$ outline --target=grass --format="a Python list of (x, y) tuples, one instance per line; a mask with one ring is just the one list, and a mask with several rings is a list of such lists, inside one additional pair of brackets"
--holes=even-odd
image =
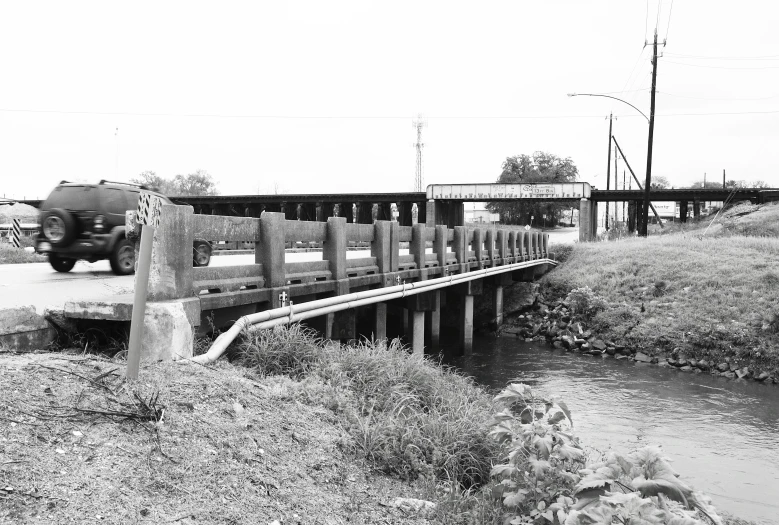
[(605, 243), (578, 244), (565, 263), (545, 278), (544, 285), (557, 294), (564, 294), (575, 288), (588, 286), (612, 307), (594, 317), (595, 328), (608, 337), (617, 339), (651, 353), (679, 348), (690, 357), (722, 359), (730, 357), (759, 368), (776, 370), (779, 366), (779, 309), (775, 299), (779, 291), (779, 237), (752, 237), (720, 233), (712, 237), (703, 237), (697, 232), (678, 232), (672, 235), (652, 236), (646, 239), (631, 238)]
[[(0, 243), (0, 264), (15, 264), (30, 263), (45, 262), (48, 260), (46, 256), (35, 253), (30, 253), (22, 249), (13, 247), (10, 244), (4, 243)], [(32, 240), (27, 238), (23, 238), (22, 243), (23, 247), (27, 247), (32, 246)]]

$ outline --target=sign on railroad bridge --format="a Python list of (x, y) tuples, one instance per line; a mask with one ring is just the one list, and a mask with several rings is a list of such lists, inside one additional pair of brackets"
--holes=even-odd
[(470, 201), (486, 201), (524, 199), (572, 199), (591, 198), (591, 186), (587, 183), (581, 183), (534, 183), (502, 184), (456, 184), (440, 185), (434, 184), (427, 187), (427, 199), (457, 200)]

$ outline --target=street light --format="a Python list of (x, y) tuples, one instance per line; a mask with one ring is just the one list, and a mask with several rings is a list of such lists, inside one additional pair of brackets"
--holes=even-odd
[(644, 202), (639, 230), (639, 234), (643, 236), (647, 236), (648, 214), (650, 204), (651, 168), (652, 158), (652, 149), (654, 122), (654, 92), (656, 69), (653, 72), (653, 83), (651, 107), (651, 118), (646, 116), (642, 111), (632, 104), (619, 98), (610, 95), (586, 93), (571, 93), (567, 94), (568, 97), (581, 96), (589, 96), (609, 98), (623, 103), (630, 106), (641, 114), (646, 119), (649, 124), (648, 140), (647, 161), (646, 179), (644, 191)]
[(583, 96), (588, 96), (601, 97), (613, 99), (624, 103), (630, 106), (637, 111), (649, 122), (650, 118), (645, 115), (642, 111), (632, 104), (626, 101), (616, 97), (608, 95), (601, 94), (583, 93), (568, 93), (567, 95), (568, 97)]

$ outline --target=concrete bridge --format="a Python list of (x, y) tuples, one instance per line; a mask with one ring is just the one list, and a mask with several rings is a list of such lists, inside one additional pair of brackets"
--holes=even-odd
[[(205, 332), (212, 326), (220, 327), (245, 315), (265, 311), (282, 311), (287, 322), (308, 317), (307, 323), (330, 339), (351, 340), (361, 335), (381, 339), (388, 336), (388, 309), (403, 319), (401, 331), (413, 344), (414, 352), (422, 352), (427, 338), (429, 348), (439, 346), (442, 309), (448, 308), (460, 316), (459, 347), (468, 354), (473, 346), (474, 296), (482, 294), (485, 278), (494, 286), (492, 302), (497, 324), (502, 322), (503, 287), (517, 281), (530, 281), (556, 264), (548, 252), (548, 235), (520, 230), (415, 225), (404, 226), (395, 221), (379, 220), (372, 224), (348, 223), (345, 217), (329, 217), (326, 222), (288, 220), (282, 212), (264, 212), (261, 218), (195, 214), (192, 206), (162, 205), (161, 223), (154, 236), (144, 343), (145, 353), (151, 357), (192, 356), (192, 331)], [(255, 263), (246, 265), (197, 268), (192, 267), (191, 246), (194, 237), (254, 242)], [(65, 317), (125, 321), (131, 318), (132, 298), (128, 296), (107, 301), (65, 303)], [(373, 303), (313, 317), (294, 313), (293, 307), (299, 311), (309, 302), (367, 291), (376, 291)], [(285, 263), (285, 248), (296, 243), (315, 243), (322, 246), (322, 260)], [(358, 243), (370, 246), (363, 257), (347, 258), (347, 248)], [(128, 234), (137, 239), (139, 228), (128, 211)], [(457, 298), (454, 304), (447, 301), (441, 290), (452, 290)], [(358, 330), (358, 319), (371, 321)]]

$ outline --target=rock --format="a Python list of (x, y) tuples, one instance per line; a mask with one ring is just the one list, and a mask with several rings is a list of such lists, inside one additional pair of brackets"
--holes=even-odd
[(679, 370), (683, 371), (684, 372), (692, 372), (694, 368), (689, 365), (687, 365), (679, 368)]
[(591, 350), (591, 346), (589, 343), (585, 343), (581, 345), (580, 345), (579, 349), (584, 352), (588, 352)]
[(691, 359), (688, 361), (688, 365), (694, 368), (698, 365), (696, 360), (695, 359)]
[(708, 361), (704, 359), (697, 361), (697, 367), (703, 370), (707, 370), (711, 367)]
[(770, 377), (770, 375), (768, 372), (764, 371), (758, 375), (754, 378), (758, 381), (764, 381)]
[(720, 374), (721, 377), (725, 377), (729, 379), (733, 379), (737, 376), (736, 375), (734, 372), (728, 371), (729, 372), (724, 372)]
[(587, 344), (587, 340), (586, 339), (578, 338), (574, 336), (574, 342), (579, 346), (581, 346)]
[(639, 362), (650, 363), (652, 362), (652, 358), (649, 356), (641, 352), (637, 352), (634, 358), (635, 360)]
[(666, 368), (670, 368), (672, 365), (671, 366), (667, 360), (665, 361), (660, 361), (658, 364), (658, 366)]
[(681, 367), (687, 366), (688, 365), (688, 361), (684, 358), (681, 358), (676, 361), (676, 366)]
[(564, 348), (564, 344), (559, 340), (557, 340), (552, 343), (554, 348), (558, 349), (562, 349)]
[(627, 356), (620, 354), (614, 356), (618, 360), (627, 359)]
[(576, 348), (576, 344), (574, 339), (573, 336), (569, 335), (564, 335), (560, 337), (563, 344), (564, 344), (567, 349), (572, 349)]
[(602, 340), (598, 339), (596, 339), (591, 343), (593, 348), (597, 349), (602, 351), (606, 349), (606, 345)]
[(666, 362), (667, 362), (668, 365), (673, 366), (677, 366), (678, 361), (677, 361), (672, 358), (668, 358)]
[(410, 514), (417, 514), (423, 516), (431, 516), (435, 512), (436, 504), (430, 501), (411, 498), (395, 498), (392, 504), (392, 506), (396, 507)]
[(612, 347), (610, 347), (606, 349), (606, 354), (613, 356), (616, 352), (616, 349)]
[(581, 337), (585, 339), (588, 339), (593, 336), (592, 331), (588, 330), (587, 330), (582, 333), (581, 332)]
[(736, 376), (740, 379), (745, 378), (749, 376), (749, 371), (748, 367), (744, 367), (744, 368), (736, 370), (735, 372)]
[(717, 370), (724, 373), (725, 372), (729, 370), (729, 366), (728, 363), (724, 362), (722, 362), (717, 366)]

